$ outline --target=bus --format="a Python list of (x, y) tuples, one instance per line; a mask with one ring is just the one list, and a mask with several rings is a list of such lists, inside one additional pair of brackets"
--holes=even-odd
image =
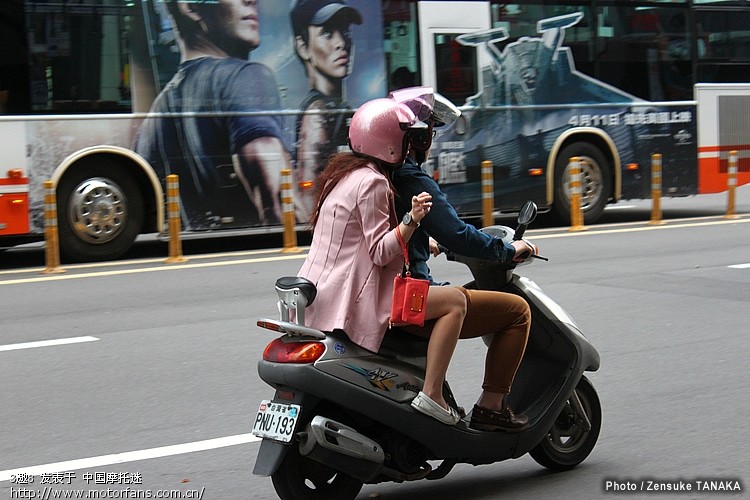
[[(432, 174), (462, 217), (469, 218), (482, 214), (481, 164), (492, 164), (495, 211), (512, 212), (529, 199), (569, 221), (569, 158), (579, 156), (583, 175), (582, 206), (586, 223), (594, 223), (609, 202), (651, 197), (651, 154), (663, 155), (662, 190), (665, 196), (685, 196), (726, 190), (728, 150), (739, 151), (739, 184), (750, 182), (749, 100), (750, 48), (750, 3), (746, 0), (629, 1), (589, 0), (527, 0), (516, 3), (483, 0), (3, 0), (0, 13), (0, 249), (44, 239), (44, 181), (51, 181), (56, 194), (61, 253), (66, 261), (108, 260), (123, 256), (141, 233), (165, 234), (165, 181), (171, 173), (179, 176), (182, 231), (193, 236), (282, 231), (280, 194), (281, 172), (292, 171), (295, 218), (300, 231), (309, 218), (316, 177), (329, 155), (346, 149), (346, 122), (360, 104), (400, 88), (419, 85), (432, 87), (462, 109), (458, 122), (438, 130), (425, 169)], [(695, 85), (725, 84), (706, 94), (707, 104), (703, 109)], [(339, 52), (327, 68), (324, 49)], [(726, 133), (713, 133), (723, 122)]]

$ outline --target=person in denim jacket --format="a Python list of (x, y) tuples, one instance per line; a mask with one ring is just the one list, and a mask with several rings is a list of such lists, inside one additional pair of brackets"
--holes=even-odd
[[(512, 294), (492, 291), (466, 289), (458, 286), (466, 292), (467, 310), (459, 338), (473, 338), (494, 333), (487, 352), (482, 392), (472, 412), (471, 427), (480, 430), (501, 430), (515, 432), (528, 428), (528, 416), (514, 414), (507, 401), (516, 372), (524, 354), (531, 323), (530, 308), (523, 298)], [(431, 144), (433, 127), (443, 125), (434, 112), (420, 144), (412, 143), (411, 154), (400, 168), (393, 171), (392, 180), (396, 193), (396, 213), (402, 214), (411, 207), (405, 206), (414, 194), (425, 191), (433, 195), (430, 217), (424, 219), (411, 238), (408, 245), (412, 277), (433, 281), (427, 261), (431, 254), (436, 256), (440, 253), (436, 242), (461, 255), (494, 261), (523, 261), (526, 252), (538, 253), (535, 246), (525, 241), (518, 241), (508, 245), (500, 239), (481, 232), (460, 218), (437, 183), (420, 166), (425, 160)], [(406, 327), (407, 332), (429, 337), (431, 325), (427, 322), (424, 327)], [(436, 110), (440, 105), (453, 106), (436, 93)], [(398, 100), (398, 91), (391, 95)]]

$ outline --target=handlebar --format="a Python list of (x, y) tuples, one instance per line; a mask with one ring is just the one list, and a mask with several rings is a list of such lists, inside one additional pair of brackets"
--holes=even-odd
[[(514, 230), (501, 226), (491, 226), (482, 230), (483, 232), (490, 231), (491, 235), (501, 238), (507, 243), (511, 241), (518, 241), (522, 240), (526, 230), (531, 222), (533, 222), (537, 214), (537, 205), (528, 200), (523, 206), (519, 212), (517, 220), (517, 226)], [(535, 254), (530, 251), (525, 251), (518, 256), (524, 261), (533, 258), (548, 261), (548, 258)], [(448, 260), (456, 260), (456, 257), (449, 249), (438, 243), (438, 248), (441, 253), (445, 253)], [(513, 266), (523, 262), (512, 262)]]
[(513, 240), (522, 240), (525, 232), (528, 226), (528, 224), (519, 224), (517, 228), (515, 230), (515, 234)]
[(549, 258), (537, 254), (533, 254), (529, 255), (531, 253), (528, 251), (523, 253), (520, 257), (525, 260), (529, 258), (534, 258), (546, 261), (549, 261)]
[[(451, 250), (444, 246), (438, 243), (438, 249), (441, 253), (445, 254), (447, 259), (450, 261), (455, 261), (455, 254)], [(524, 260), (531, 258), (533, 258), (545, 261), (549, 261), (549, 258), (536, 254), (532, 254), (528, 250), (519, 256)]]

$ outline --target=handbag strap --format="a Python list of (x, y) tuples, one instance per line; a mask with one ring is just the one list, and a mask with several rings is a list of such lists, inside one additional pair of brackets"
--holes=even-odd
[(396, 235), (402, 251), (404, 258), (405, 276), (411, 276), (410, 269), (410, 264), (409, 260), (408, 251), (399, 227), (398, 228), (398, 224), (395, 229)]

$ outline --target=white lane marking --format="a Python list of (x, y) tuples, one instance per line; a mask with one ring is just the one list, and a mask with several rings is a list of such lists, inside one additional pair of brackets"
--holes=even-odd
[[(638, 227), (633, 227), (599, 230), (599, 227), (605, 226), (586, 226), (592, 230), (581, 232), (568, 232), (552, 234), (534, 235), (532, 231), (526, 233), (531, 240), (542, 239), (558, 238), (596, 236), (596, 235), (625, 233), (647, 231), (664, 230), (719, 225), (745, 223), (750, 223), (750, 219), (728, 219), (718, 221), (691, 223), (670, 225), (668, 224), (656, 226), (644, 226), (640, 221)], [(673, 221), (664, 221), (668, 223)]]
[[(112, 267), (114, 266), (137, 265), (165, 263), (165, 257), (151, 258), (101, 262), (95, 262), (80, 264), (65, 264), (64, 269), (71, 270)], [(187, 256), (190, 261), (229, 257), (248, 256), (273, 253), (279, 254), (282, 249), (263, 249), (257, 250), (242, 251), (191, 255)], [(46, 268), (40, 267), (38, 268), (26, 268), (18, 269), (0, 270), (0, 275), (20, 274), (23, 273), (42, 272)], [(310, 247), (299, 247), (303, 249)]]
[(0, 286), (4, 285), (77, 279), (106, 276), (124, 275), (140, 273), (169, 271), (187, 269), (228, 266), (252, 263), (258, 263), (297, 259), (304, 259), (307, 253), (291, 255), (279, 256), (265, 258), (245, 259), (215, 262), (174, 265), (166, 265), (162, 267), (153, 267), (118, 270), (77, 274), (48, 276), (32, 278), (14, 279), (10, 280), (0, 281)]
[(26, 467), (0, 471), (0, 482), (9, 480), (11, 476), (23, 473), (36, 476), (47, 473), (57, 473), (136, 461), (201, 451), (237, 445), (259, 441), (261, 439), (249, 433), (181, 444), (114, 454)]
[(739, 269), (750, 268), (750, 263), (747, 263), (743, 264), (730, 265), (727, 267), (732, 268)]
[(609, 205), (604, 208), (608, 211), (612, 210), (616, 210), (625, 209), (635, 208), (635, 205), (621, 205), (615, 204), (617, 205)]
[(14, 344), (0, 345), (0, 351), (7, 351), (51, 346), (96, 341), (100, 339), (98, 338), (90, 336), (81, 336), (83, 337), (78, 337), (58, 339), (42, 341), (38, 341)]

